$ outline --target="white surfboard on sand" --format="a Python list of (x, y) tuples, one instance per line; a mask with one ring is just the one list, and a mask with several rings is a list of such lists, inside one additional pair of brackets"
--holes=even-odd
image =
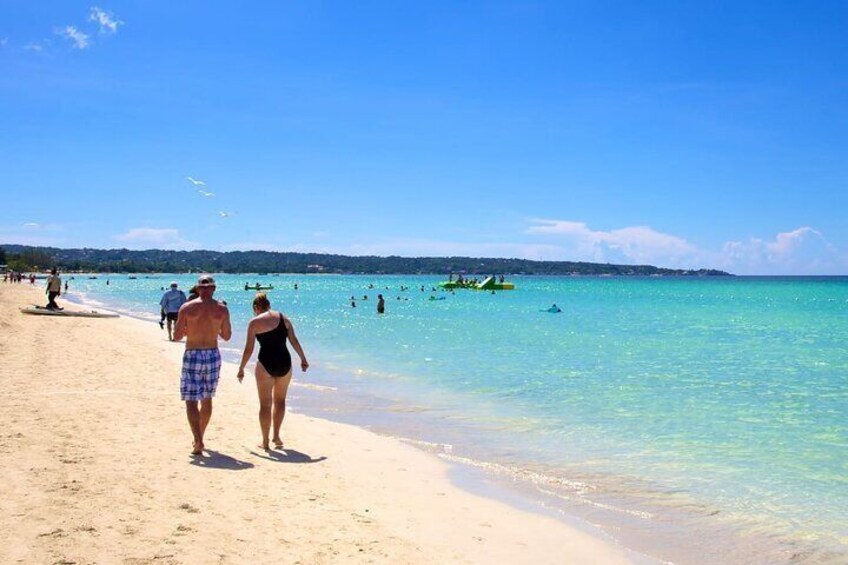
[(115, 318), (120, 316), (118, 314), (105, 312), (100, 312), (95, 310), (85, 311), (74, 311), (49, 309), (42, 306), (33, 306), (31, 307), (21, 308), (20, 311), (26, 314), (54, 316), (77, 317), (104, 318)]

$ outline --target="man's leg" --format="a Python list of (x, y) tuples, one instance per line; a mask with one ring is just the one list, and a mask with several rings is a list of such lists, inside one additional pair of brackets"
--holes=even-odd
[(194, 438), (192, 454), (201, 454), (203, 447), (203, 433), (201, 423), (201, 413), (198, 408), (198, 402), (192, 400), (190, 401), (186, 401), (186, 412), (190, 427)]
[(212, 398), (205, 398), (200, 401), (200, 426), (201, 444), (205, 433), (205, 432), (211, 418), (212, 412)]
[(170, 316), (168, 316), (167, 323), (168, 339), (173, 342), (173, 333), (172, 335), (173, 322)]

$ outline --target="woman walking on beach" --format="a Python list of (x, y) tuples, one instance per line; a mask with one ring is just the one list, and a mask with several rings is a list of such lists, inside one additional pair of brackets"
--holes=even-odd
[(260, 347), (255, 373), (260, 404), (259, 419), (262, 432), (262, 449), (269, 450), (269, 436), (272, 420), (274, 426), (273, 441), (276, 448), (283, 448), (283, 443), (279, 433), (285, 415), (287, 390), (292, 376), (291, 357), (286, 344), (287, 339), (300, 357), (302, 371), (306, 371), (309, 365), (289, 319), (280, 312), (273, 311), (266, 293), (259, 292), (253, 300), (254, 318), (249, 322), (246, 343), (237, 377), (242, 382), (246, 365), (252, 355), (254, 347), (254, 340), (259, 340)]

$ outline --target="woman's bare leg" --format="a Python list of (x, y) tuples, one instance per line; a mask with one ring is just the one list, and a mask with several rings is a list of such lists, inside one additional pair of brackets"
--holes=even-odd
[(260, 447), (265, 450), (269, 449), (269, 438), (272, 416), (272, 406), (274, 383), (274, 379), (264, 368), (261, 363), (257, 363), (255, 369), (255, 374), (260, 405), (259, 416), (259, 420), (262, 433), (262, 443)]
[(280, 436), (280, 430), (285, 415), (287, 390), (291, 381), (292, 373), (290, 370), (286, 376), (274, 378), (273, 393), (273, 416), (274, 430), (273, 441), (276, 448), (283, 448), (283, 442)]

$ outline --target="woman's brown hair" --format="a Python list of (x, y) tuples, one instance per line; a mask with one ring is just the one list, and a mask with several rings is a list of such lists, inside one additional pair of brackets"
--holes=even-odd
[(271, 305), (266, 293), (262, 292), (258, 292), (255, 297), (253, 301), (253, 306), (259, 310), (264, 312), (270, 309)]

